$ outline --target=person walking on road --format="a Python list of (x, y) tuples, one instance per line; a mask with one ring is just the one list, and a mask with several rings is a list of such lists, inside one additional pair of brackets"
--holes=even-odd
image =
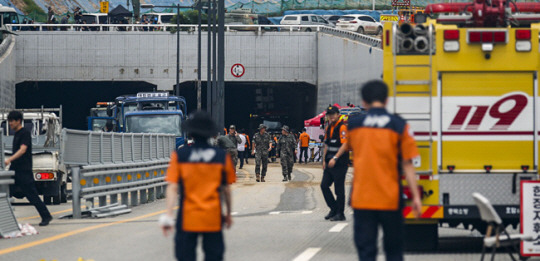
[(251, 149), (251, 144), (250, 140), (249, 135), (248, 135), (244, 132), (241, 133), (245, 136), (246, 140), (245, 149), (244, 158), (245, 156), (245, 164), (249, 164), (248, 162), (250, 147)]
[[(240, 161), (240, 164), (239, 169), (242, 169), (244, 164), (245, 151), (246, 147), (246, 137), (244, 134), (239, 133), (237, 136), (239, 137), (241, 141), (237, 146), (238, 153), (238, 157)], [(241, 132), (243, 133), (243, 131)]]
[[(223, 260), (225, 248), (222, 230), (224, 225), (228, 229), (232, 226), (230, 184), (235, 182), (236, 178), (231, 157), (224, 150), (211, 146), (207, 141), (209, 137), (214, 137), (219, 130), (217, 126), (212, 120), (208, 113), (198, 111), (192, 114), (187, 121), (183, 122), (182, 127), (194, 141), (193, 146), (185, 146), (172, 153), (170, 162), (167, 172), (166, 180), (168, 184), (166, 191), (166, 213), (159, 217), (159, 223), (165, 236), (176, 226), (175, 245), (175, 255), (178, 261), (196, 261), (196, 250), (199, 236), (202, 236), (202, 241), (205, 260)], [(176, 224), (173, 219), (174, 208), (178, 203), (178, 194), (180, 190), (180, 201)], [(225, 214), (222, 214), (222, 198), (225, 202)]]
[(231, 140), (234, 145), (234, 149), (232, 149), (229, 151), (231, 155), (232, 160), (233, 160), (234, 167), (236, 170), (236, 166), (238, 161), (238, 144), (242, 142), (237, 132), (236, 133), (236, 129), (235, 125), (230, 125), (228, 135), (227, 133), (227, 137)]
[[(253, 137), (252, 155), (255, 155), (255, 164), (256, 182), (265, 182), (265, 178), (267, 170), (268, 162), (268, 154), (271, 149), (272, 145), (272, 140), (270, 135), (266, 131), (266, 125), (260, 124), (258, 128), (259, 132), (255, 133)], [(262, 165), (262, 171), (260, 170)]]
[(308, 160), (308, 150), (310, 137), (306, 132), (306, 128), (303, 128), (303, 130), (299, 137), (300, 148), (299, 163), (302, 163), (302, 155), (304, 155), (304, 163), (307, 164)]
[[(325, 217), (326, 220), (335, 221), (342, 221), (346, 219), (344, 214), (345, 202), (345, 179), (349, 163), (349, 153), (345, 152), (340, 155), (336, 155), (339, 149), (346, 144), (347, 127), (343, 119), (340, 119), (340, 114), (339, 109), (335, 106), (329, 106), (326, 111), (328, 122), (325, 132), (323, 154), (323, 175), (321, 183), (321, 188), (326, 204), (330, 208), (330, 212)], [(334, 183), (335, 199), (330, 188)], [(331, 167), (329, 165), (330, 160), (335, 160)]]
[[(347, 145), (342, 147), (335, 156), (339, 158), (349, 147), (353, 153), (354, 175), (351, 196), (351, 205), (354, 210), (354, 240), (357, 250), (359, 259), (363, 261), (375, 261), (377, 256), (377, 241), (378, 225), (381, 225), (384, 236), (384, 249), (386, 256), (386, 260), (403, 260), (403, 244), (404, 238), (403, 231), (402, 198), (400, 192), (401, 180), (400, 176), (402, 171), (412, 194), (411, 208), (414, 214), (419, 217), (422, 206), (416, 180), (416, 175), (412, 160), (418, 156), (418, 150), (410, 129), (405, 120), (398, 116), (387, 112), (386, 108), (388, 93), (388, 87), (384, 82), (377, 80), (368, 82), (362, 87), (361, 91), (364, 107), (368, 109), (367, 114), (351, 116), (348, 121), (348, 134)], [(332, 159), (329, 163), (329, 167), (334, 164), (336, 160)]]
[(17, 187), (28, 200), (37, 210), (42, 220), (39, 224), (39, 226), (47, 226), (53, 218), (46, 206), (40, 198), (36, 188), (32, 170), (32, 143), (30, 131), (22, 127), (23, 115), (20, 111), (12, 111), (7, 115), (9, 127), (15, 132), (13, 139), (12, 149), (13, 155), (6, 159), (5, 160), (5, 166), (10, 165), (9, 169), (15, 171), (15, 183), (10, 190), (14, 191)]
[(277, 156), (280, 157), (280, 161), (282, 168), (283, 182), (290, 181), (291, 179), (291, 175), (294, 163), (294, 156), (297, 152), (296, 148), (297, 144), (296, 140), (293, 134), (290, 133), (289, 127), (285, 125), (282, 129), (282, 135), (279, 139), (277, 143)]

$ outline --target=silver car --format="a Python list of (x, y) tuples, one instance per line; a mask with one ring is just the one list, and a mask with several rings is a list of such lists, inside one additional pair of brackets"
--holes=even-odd
[[(332, 25), (325, 19), (322, 16), (313, 14), (297, 14), (293, 15), (288, 15), (284, 16), (279, 25), (314, 25), (314, 27), (293, 27), (292, 30), (309, 32), (318, 30), (315, 26), (327, 26), (332, 27)], [(285, 31), (290, 30), (290, 27), (281, 27), (282, 32), (284, 29)]]

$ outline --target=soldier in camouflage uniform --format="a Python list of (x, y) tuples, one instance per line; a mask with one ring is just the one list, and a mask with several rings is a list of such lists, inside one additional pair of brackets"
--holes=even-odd
[(227, 138), (229, 138), (234, 145), (234, 148), (228, 149), (227, 150), (230, 154), (234, 165), (233, 165), (236, 170), (236, 167), (238, 159), (238, 152), (237, 148), (238, 144), (242, 142), (237, 132), (236, 133), (236, 129), (235, 125), (231, 125), (229, 128), (229, 132), (227, 136)]
[(283, 126), (282, 131), (282, 136), (279, 138), (277, 146), (277, 153), (280, 157), (280, 161), (282, 166), (282, 173), (284, 178), (283, 181), (290, 181), (294, 162), (294, 156), (297, 152), (296, 148), (297, 144), (296, 140), (293, 134), (290, 134), (290, 130), (288, 126)]
[[(255, 165), (256, 181), (258, 182), (265, 182), (265, 176), (267, 171), (268, 159), (268, 154), (271, 149), (271, 143), (272, 143), (270, 134), (266, 133), (266, 126), (260, 123), (259, 128), (259, 132), (254, 134), (253, 138), (252, 149), (252, 155), (256, 155), (255, 156), (256, 167)], [(262, 165), (262, 174), (261, 171), (261, 163)]]

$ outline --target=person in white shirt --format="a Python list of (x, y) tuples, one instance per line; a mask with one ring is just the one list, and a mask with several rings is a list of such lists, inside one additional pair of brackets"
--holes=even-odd
[[(238, 133), (238, 136), (241, 140), (241, 142), (237, 144), (238, 156), (240, 161), (240, 165), (239, 169), (242, 169), (243, 167), (245, 154), (245, 150), (246, 138), (243, 134)], [(244, 133), (242, 129), (240, 132), (243, 133)]]

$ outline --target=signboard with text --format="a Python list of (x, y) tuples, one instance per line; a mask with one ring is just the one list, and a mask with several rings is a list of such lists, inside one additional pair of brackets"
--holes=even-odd
[(533, 241), (521, 241), (521, 256), (540, 256), (540, 181), (535, 181), (525, 180), (521, 182), (521, 200), (520, 233), (533, 236)]
[(392, 0), (391, 5), (394, 6), (410, 6), (410, 0)]
[(108, 13), (109, 11), (109, 2), (103, 1), (101, 2), (100, 3), (100, 12), (103, 13)]

